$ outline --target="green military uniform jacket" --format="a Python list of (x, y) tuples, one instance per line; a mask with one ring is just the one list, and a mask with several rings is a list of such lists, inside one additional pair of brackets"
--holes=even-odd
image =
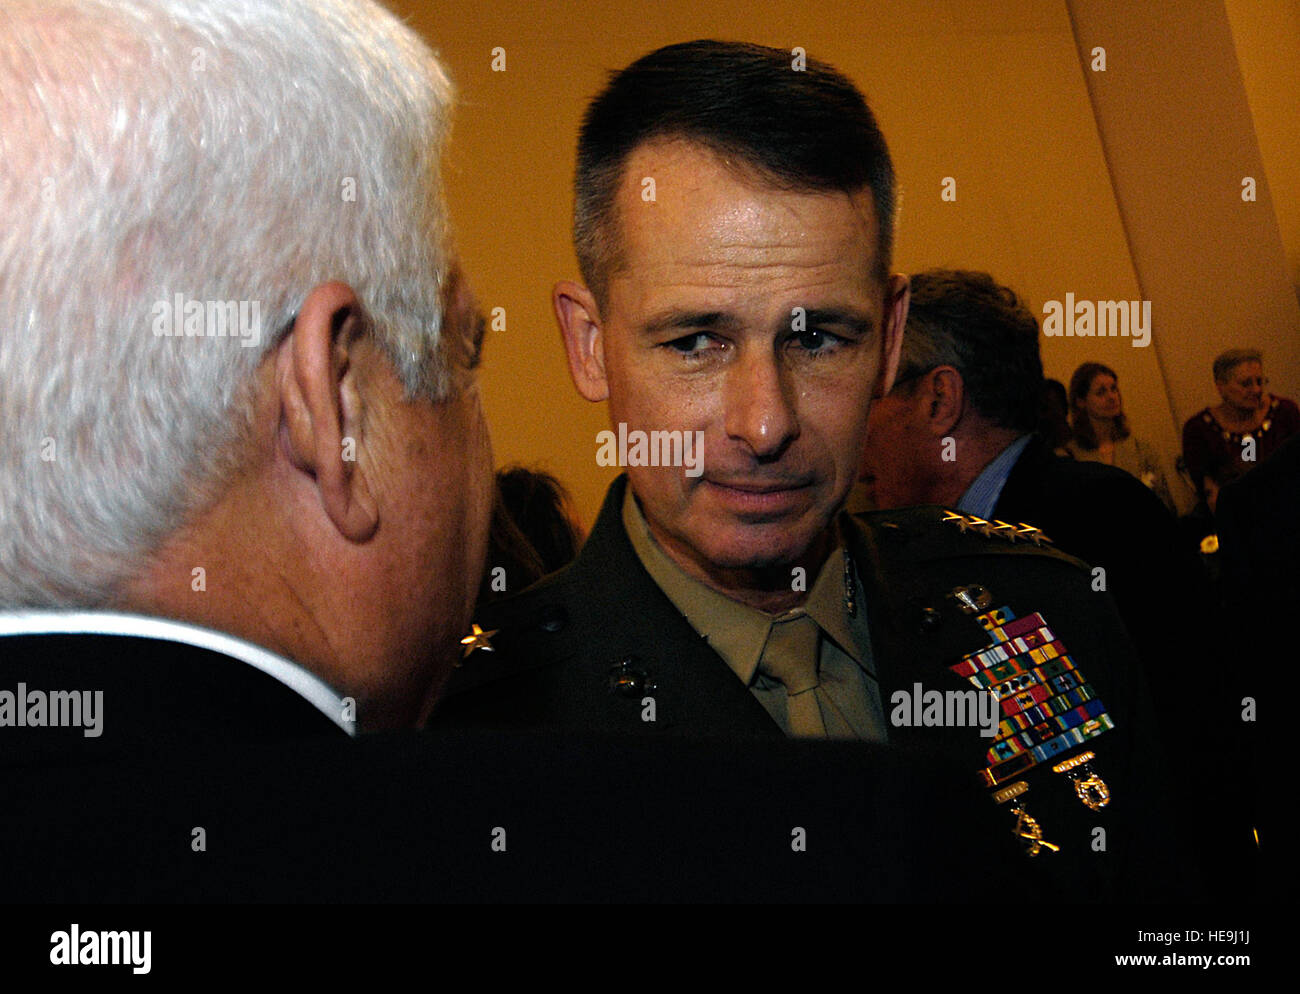
[[(1032, 532), (981, 527), (937, 507), (844, 516), (842, 525), (862, 586), (891, 745), (955, 763), (977, 778), (992, 742), (975, 727), (918, 727), (894, 722), (916, 711), (896, 704), (895, 692), (970, 691), (974, 685), (949, 669), (967, 655), (990, 647), (991, 636), (951, 593), (955, 588), (980, 586), (991, 594), (990, 608), (1008, 607), (1020, 619), (1039, 612), (1102, 703), (1114, 728), (987, 789), (990, 806), (995, 789), (1023, 781), (1029, 790), (1018, 800), (1039, 825), (1043, 839), (1061, 848), (1026, 859), (1026, 874), (1046, 873), (1053, 892), (1067, 900), (1159, 899), (1183, 897), (1193, 888), (1177, 864), (1178, 850), (1160, 798), (1161, 761), (1145, 718), (1146, 702), (1129, 641), (1108, 594), (1093, 592), (1086, 565), (1029, 539)], [(474, 652), (456, 673), (430, 724), (435, 728), (543, 729), (662, 736), (781, 738), (783, 734), (752, 694), (687, 622), (642, 567), (621, 523), (626, 476), (611, 485), (598, 520), (576, 561), (518, 595), (489, 605), (477, 622), (489, 633), (494, 652)], [(1090, 767), (1104, 782), (1111, 800), (1100, 810), (1086, 808), (1069, 776), (1050, 767), (1087, 749), (1097, 753)], [(1008, 833), (1018, 824), (1009, 801), (1003, 805)], [(647, 720), (647, 698), (653, 698), (653, 720)]]

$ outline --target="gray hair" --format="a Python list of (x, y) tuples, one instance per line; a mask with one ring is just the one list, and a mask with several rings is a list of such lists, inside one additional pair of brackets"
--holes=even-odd
[[(254, 371), (285, 334), (310, 289), (335, 278), (356, 290), (375, 340), (391, 360), (409, 396), (445, 397), (450, 388), (441, 348), (442, 293), (447, 277), (445, 214), (438, 168), (452, 101), (451, 83), (429, 47), (385, 10), (365, 0), (6, 0), (0, 11), (0, 468), (0, 607), (106, 604), (165, 538), (216, 497), (247, 451)], [(232, 338), (208, 324), (167, 338), (158, 316), (175, 301), (255, 303), (266, 332)]]
[(1037, 427), (1043, 380), (1037, 319), (1011, 288), (998, 284), (989, 273), (969, 270), (934, 269), (912, 275), (909, 281), (911, 293), (900, 364), (894, 387), (902, 392), (915, 390), (915, 379), (940, 365), (951, 365), (959, 372), (974, 409), (996, 426), (1027, 432)]
[(1234, 370), (1238, 365), (1248, 362), (1262, 362), (1262, 354), (1259, 350), (1251, 349), (1236, 348), (1225, 351), (1215, 359), (1212, 367), (1215, 383), (1226, 383)]

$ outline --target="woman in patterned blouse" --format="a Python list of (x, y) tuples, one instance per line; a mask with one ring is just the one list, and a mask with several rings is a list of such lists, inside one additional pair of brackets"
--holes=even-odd
[(1291, 400), (1269, 394), (1262, 366), (1262, 353), (1252, 349), (1232, 349), (1219, 356), (1213, 364), (1214, 379), (1223, 403), (1202, 410), (1188, 420), (1183, 429), (1183, 452), (1188, 471), (1200, 495), (1210, 509), (1214, 510), (1219, 489), (1268, 457), (1287, 438), (1300, 431), (1300, 408)]

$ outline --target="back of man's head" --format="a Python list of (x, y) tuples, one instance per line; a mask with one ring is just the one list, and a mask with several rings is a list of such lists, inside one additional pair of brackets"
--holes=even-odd
[(679, 138), (705, 146), (727, 161), (752, 169), (776, 188), (804, 192), (856, 191), (870, 187), (881, 234), (877, 260), (881, 280), (890, 272), (895, 212), (894, 173), (885, 140), (860, 92), (846, 76), (824, 62), (792, 56), (789, 51), (749, 44), (701, 40), (661, 47), (612, 75), (608, 86), (588, 107), (579, 136), (575, 190), (575, 246), (583, 278), (599, 300), (604, 300), (610, 274), (620, 268), (619, 237), (615, 203), (626, 160), (637, 147), (651, 140)]
[(1009, 288), (997, 284), (989, 274), (975, 271), (933, 269), (910, 277), (911, 297), (896, 390), (906, 390), (910, 382), (931, 369), (945, 365), (954, 367), (961, 375), (968, 401), (978, 414), (994, 426), (1019, 432), (1028, 432), (1036, 429), (1043, 381), (1037, 319)]
[(213, 501), (240, 467), (252, 421), (248, 391), (257, 367), (290, 326), (308, 291), (327, 280), (345, 280), (357, 293), (371, 332), (411, 396), (441, 397), (449, 387), (439, 343), (447, 264), (438, 166), (452, 91), (442, 68), (415, 35), (379, 6), (358, 0), (7, 0), (0, 12), (0, 424), (0, 607), (108, 604), (161, 542)]

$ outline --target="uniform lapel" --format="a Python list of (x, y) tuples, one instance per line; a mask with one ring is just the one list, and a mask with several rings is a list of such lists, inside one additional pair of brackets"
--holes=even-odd
[[(492, 606), (484, 616), (483, 628), (502, 628), (497, 658), (480, 658), (475, 676), (461, 676), (458, 689), (501, 681), (519, 681), (525, 674), (545, 668), (554, 675), (545, 692), (548, 700), (536, 704), (548, 723), (624, 732), (655, 733), (661, 731), (707, 735), (782, 735), (779, 729), (751, 693), (684, 618), (642, 566), (623, 527), (621, 512), (627, 481), (623, 475), (612, 484), (595, 524), (575, 563), (517, 597)], [(654, 722), (647, 720), (646, 697), (653, 698)]]
[(656, 721), (665, 729), (688, 730), (694, 733), (781, 735), (769, 715), (702, 636), (698, 635), (642, 566), (623, 527), (621, 512), (627, 480), (623, 475), (611, 487), (595, 529), (577, 565), (576, 590), (593, 598), (592, 618), (609, 617), (612, 621), (592, 638), (598, 651), (591, 657), (608, 679), (610, 668), (629, 658), (656, 687)]

